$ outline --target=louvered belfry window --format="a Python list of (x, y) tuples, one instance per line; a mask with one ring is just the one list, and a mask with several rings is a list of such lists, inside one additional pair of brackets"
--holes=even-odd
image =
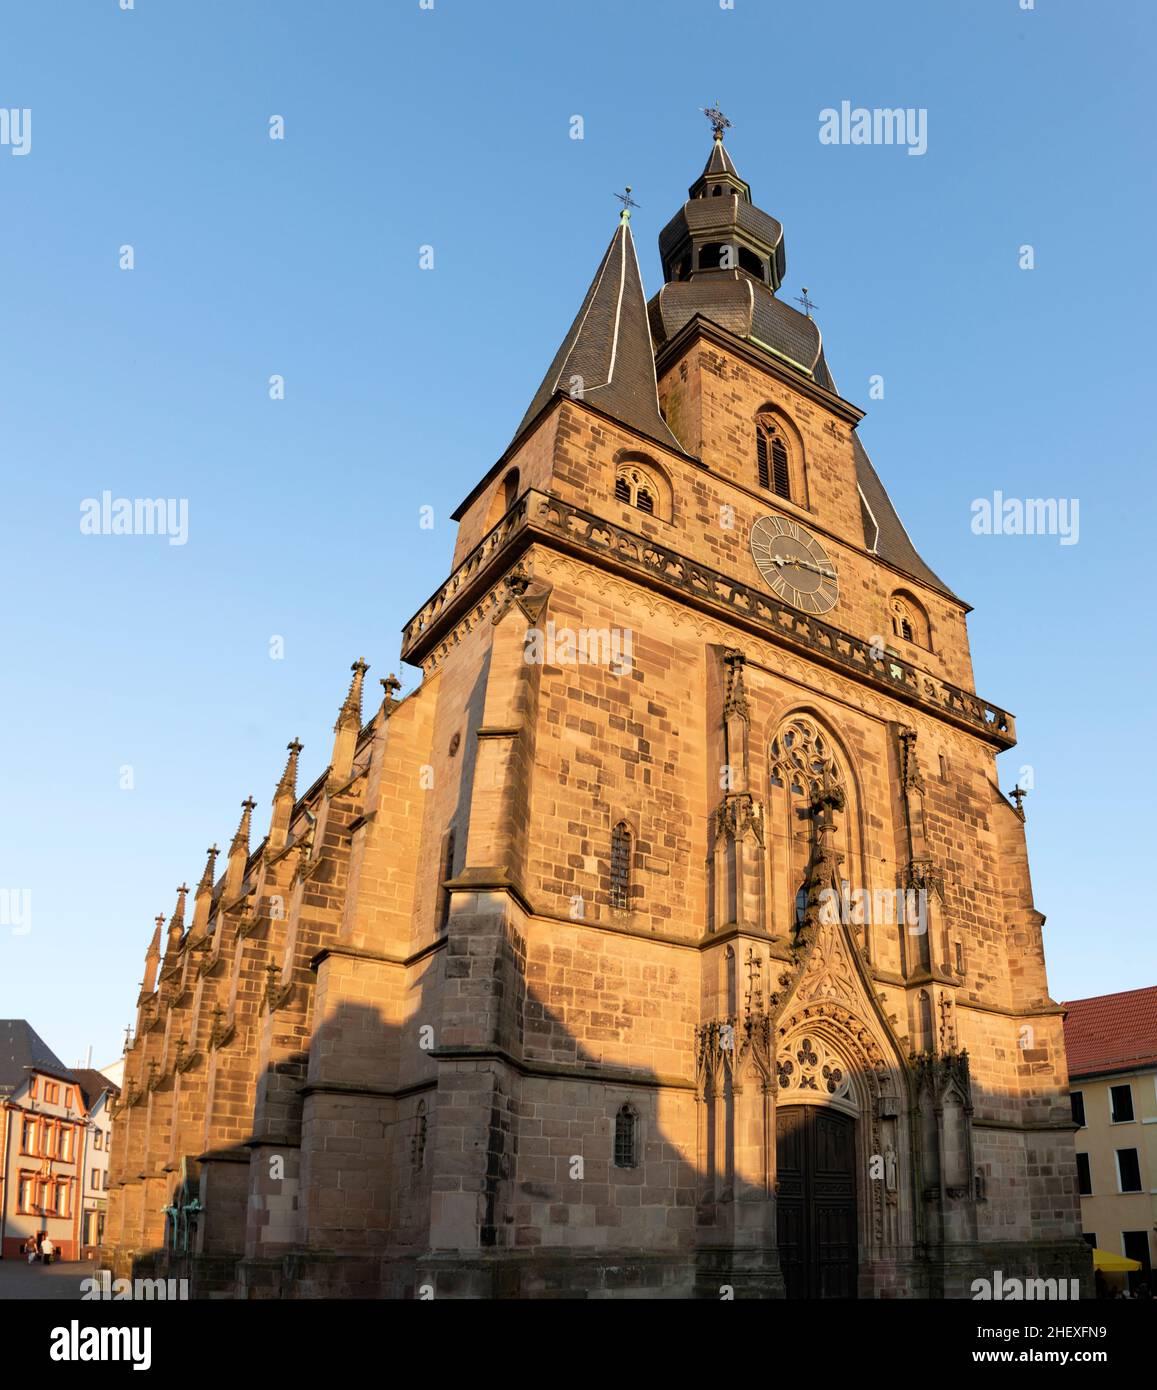
[(791, 499), (790, 477), (786, 444), (775, 426), (759, 425), (757, 429), (757, 461), (759, 485), (764, 488), (787, 500)]
[(617, 501), (628, 504), (649, 515), (660, 515), (659, 487), (654, 478), (636, 463), (628, 461), (620, 464), (616, 472), (614, 494)]
[(611, 852), (611, 903), (614, 908), (624, 910), (629, 907), (630, 895), (630, 851), (631, 839), (629, 830), (625, 823), (620, 822), (612, 831)]

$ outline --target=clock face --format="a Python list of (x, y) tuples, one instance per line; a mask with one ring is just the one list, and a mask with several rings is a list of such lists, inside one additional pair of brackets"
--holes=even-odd
[(805, 613), (820, 614), (829, 611), (838, 599), (838, 578), (833, 563), (817, 539), (798, 523), (782, 516), (771, 514), (754, 521), (750, 534), (751, 553), (761, 575), (776, 595)]

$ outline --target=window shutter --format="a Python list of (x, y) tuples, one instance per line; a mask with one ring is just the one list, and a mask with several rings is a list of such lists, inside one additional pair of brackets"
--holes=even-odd
[(777, 437), (772, 440), (772, 457), (774, 477), (774, 490), (777, 495), (786, 499), (790, 499), (790, 481), (786, 448), (782, 440)]
[(631, 500), (631, 494), (629, 482), (625, 477), (620, 475), (616, 478), (615, 487), (615, 496), (616, 500), (630, 504)]
[(766, 489), (770, 488), (767, 442), (767, 437), (762, 429), (757, 429), (757, 458), (759, 486)]

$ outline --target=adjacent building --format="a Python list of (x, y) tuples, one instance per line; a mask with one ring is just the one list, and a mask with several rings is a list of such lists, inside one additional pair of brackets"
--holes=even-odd
[(109, 1182), (108, 1176), (112, 1149), (112, 1105), (120, 1090), (105, 1072), (87, 1067), (72, 1069), (83, 1094), (86, 1106), (85, 1143), (82, 1164), (82, 1212), (80, 1230), (81, 1258), (95, 1258), (103, 1240), (105, 1217), (108, 1202)]
[(1145, 1281), (1153, 1289), (1153, 1269), (1157, 1261), (1157, 986), (1066, 1002), (1065, 1039), (1069, 1070), (1072, 1117), (1077, 1126), (1076, 1155), (1083, 1235), (1091, 1246), (1141, 1262), (1142, 1269), (1127, 1276), (1131, 1286)]
[(119, 1090), (101, 1071), (66, 1067), (26, 1020), (0, 1020), (0, 1257), (18, 1256), (30, 1239), (50, 1237), (62, 1260), (94, 1258), (100, 1243), (108, 1190), (107, 1174), (112, 1147), (111, 1101)]
[[(975, 693), (964, 600), (918, 554), (857, 434), (863, 411), (838, 392), (806, 293), (802, 313), (780, 296), (786, 265), (782, 225), (757, 206), (724, 145), (721, 117), (706, 165), (658, 239), (665, 285), (646, 301), (626, 206), (573, 323), (508, 445), (461, 501), (447, 579), (404, 627), (401, 656), (421, 678), (408, 694), (389, 676), (381, 703), (363, 717), (365, 661), (355, 662), (327, 764), (302, 793), (295, 738), (260, 841), (250, 843), (255, 801), (247, 797), (220, 872), (217, 850), (151, 934), (126, 1063), (102, 1260), (120, 1276), (153, 1269), (190, 1277), (195, 1296), (617, 1295), (967, 1297), (976, 1277), (1092, 1278), (1080, 1225), (1061, 1007), (1050, 997), (1020, 809), (1001, 794), (997, 756), (1016, 743), (1013, 716)], [(486, 376), (461, 361), (446, 396), (464, 406)], [(448, 371), (466, 338), (446, 341)]]
[(26, 1243), (39, 1235), (50, 1237), (63, 1259), (78, 1259), (81, 1245), (80, 1224), (86, 1105), (79, 1082), (25, 1020), (0, 1020), (0, 1227), (0, 1252), (6, 1259), (18, 1255)]

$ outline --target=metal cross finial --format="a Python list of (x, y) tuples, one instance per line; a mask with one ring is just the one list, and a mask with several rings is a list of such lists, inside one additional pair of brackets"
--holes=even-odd
[(629, 221), (630, 217), (630, 209), (641, 206), (630, 197), (632, 190), (631, 185), (626, 185), (624, 193), (613, 195), (623, 204), (620, 216), (623, 222)]
[(699, 109), (713, 124), (714, 138), (718, 141), (722, 140), (725, 129), (730, 128), (732, 124), (719, 108), (718, 102), (713, 106)]
[(811, 310), (819, 306), (808, 297), (808, 291), (807, 287), (803, 287), (802, 297), (797, 297), (796, 302), (800, 303), (804, 308), (807, 317), (811, 318)]
[(1025, 819), (1025, 814), (1022, 803), (1028, 792), (1017, 784), (1010, 792), (1010, 797), (1016, 802), (1016, 812), (1023, 822)]

